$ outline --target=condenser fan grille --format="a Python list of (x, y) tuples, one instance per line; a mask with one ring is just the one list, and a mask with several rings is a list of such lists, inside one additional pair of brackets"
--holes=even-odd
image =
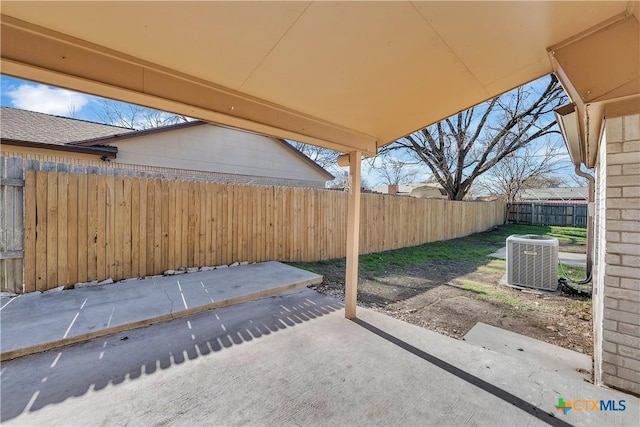
[(514, 235), (507, 238), (507, 282), (512, 285), (556, 291), (558, 284), (558, 240), (551, 237), (532, 235)]

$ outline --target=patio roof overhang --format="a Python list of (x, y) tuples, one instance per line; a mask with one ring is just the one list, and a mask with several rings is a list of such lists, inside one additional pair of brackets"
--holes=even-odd
[(421, 128), (544, 75), (555, 71), (575, 105), (577, 129), (573, 149), (590, 168), (594, 165), (604, 116), (640, 111), (639, 8), (638, 1), (388, 2), (149, 2), (37, 2), (3, 1), (1, 20), (1, 73), (181, 114), (218, 124), (344, 151), (353, 175), (348, 213), (345, 317), (354, 318), (357, 288), (360, 168), (361, 155), (374, 156), (380, 147)]
[[(637, 45), (637, 2), (617, 1), (581, 2), (117, 2), (34, 2), (2, 1), (2, 73), (170, 111), (221, 124), (328, 147), (345, 152), (357, 150), (368, 156), (376, 153), (377, 148), (429, 124), (553, 71), (558, 71), (573, 97), (580, 96), (584, 63), (573, 63), (571, 51), (578, 55), (584, 51), (566, 48), (578, 36), (608, 20), (630, 15), (628, 28), (619, 34), (618, 45)], [(635, 69), (636, 79), (627, 79), (627, 89), (637, 92), (637, 63), (631, 58), (626, 64)], [(576, 67), (562, 65), (564, 57)], [(604, 94), (592, 90), (593, 100)], [(550, 56), (546, 49), (560, 45)], [(597, 79), (612, 77), (601, 73)]]
[(591, 168), (595, 166), (599, 144), (604, 124), (604, 118), (640, 112), (640, 27), (637, 17), (628, 10), (563, 42), (548, 49), (554, 70), (573, 102), (556, 110), (556, 116), (559, 123), (573, 162), (577, 165), (583, 163)]

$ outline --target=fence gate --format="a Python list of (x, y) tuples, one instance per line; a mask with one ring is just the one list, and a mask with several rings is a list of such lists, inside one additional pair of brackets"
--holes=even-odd
[(23, 203), (24, 185), (22, 159), (18, 158), (6, 158), (0, 155), (0, 279), (0, 292), (23, 292), (23, 248), (24, 226)]
[(519, 202), (509, 205), (508, 220), (510, 223), (560, 226), (571, 226), (575, 227), (586, 228), (587, 224), (587, 212), (588, 206), (584, 204), (552, 203), (541, 203)]

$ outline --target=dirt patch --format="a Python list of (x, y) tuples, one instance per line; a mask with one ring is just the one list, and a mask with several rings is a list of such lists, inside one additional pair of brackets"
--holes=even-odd
[[(410, 323), (456, 338), (461, 338), (479, 321), (556, 345), (592, 355), (591, 301), (562, 295), (540, 294), (520, 291), (498, 284), (504, 273), (504, 261), (491, 259), (466, 261), (430, 259), (419, 265), (405, 266), (398, 268), (389, 267), (386, 271), (373, 274), (364, 274), (360, 279), (358, 287), (358, 305), (374, 309)], [(321, 292), (340, 298), (344, 298), (344, 263), (315, 264), (313, 270), (325, 277), (323, 284), (313, 287)]]

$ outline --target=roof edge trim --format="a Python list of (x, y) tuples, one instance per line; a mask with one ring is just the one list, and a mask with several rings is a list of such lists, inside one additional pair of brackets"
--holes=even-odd
[(154, 128), (147, 129), (108, 136), (76, 141), (69, 143), (71, 145), (82, 146), (89, 147), (87, 146), (103, 145), (110, 142), (118, 142), (124, 140), (157, 133), (165, 132), (187, 128), (202, 125), (208, 123), (201, 121), (191, 121), (193, 122), (188, 122)]
[(61, 145), (27, 141), (23, 141), (11, 139), (2, 139), (1, 143), (5, 145), (44, 149), (69, 152), (72, 152), (84, 154), (94, 154), (113, 159), (117, 158), (118, 147), (96, 146), (78, 146), (71, 144), (67, 144)]

